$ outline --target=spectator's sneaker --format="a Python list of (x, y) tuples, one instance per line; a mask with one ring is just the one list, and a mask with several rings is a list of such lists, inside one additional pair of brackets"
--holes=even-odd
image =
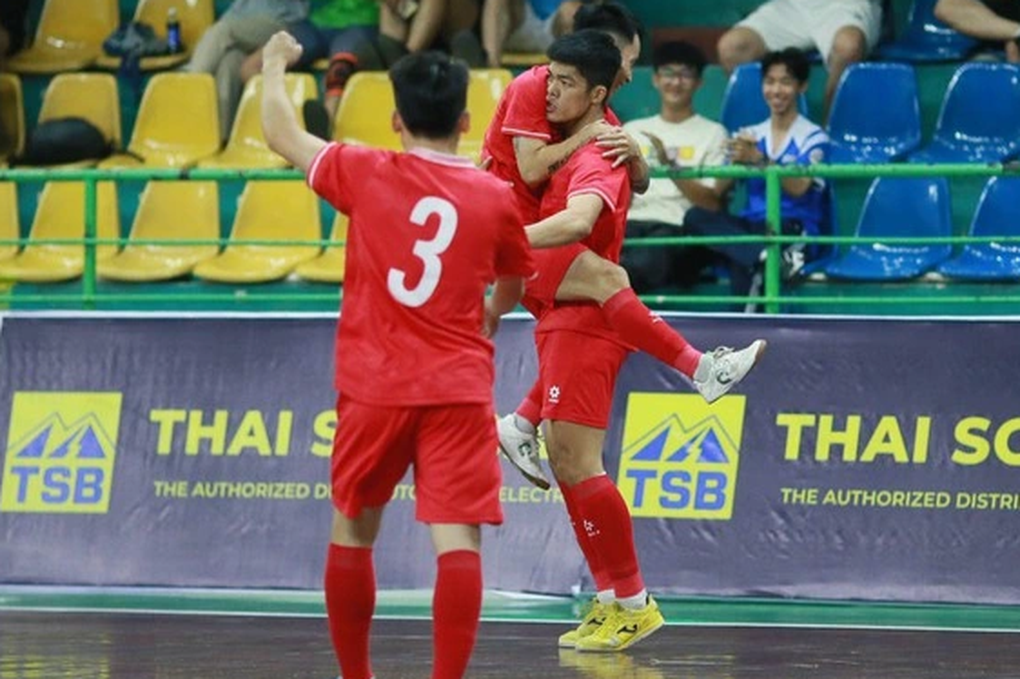
[(596, 599), (594, 599), (589, 610), (580, 623), (578, 627), (563, 634), (559, 637), (558, 646), (562, 648), (576, 648), (579, 640), (587, 637), (596, 632), (615, 611), (618, 607), (616, 603), (606, 604), (601, 603)]
[(708, 403), (712, 403), (727, 393), (742, 380), (756, 364), (768, 345), (765, 340), (760, 339), (752, 342), (749, 346), (737, 351), (728, 347), (719, 347), (709, 353), (704, 354), (695, 373), (693, 383), (695, 387)]
[(499, 444), (499, 450), (531, 483), (544, 490), (550, 489), (550, 483), (543, 470), (539, 456), (539, 446), (537, 434), (529, 434), (521, 431), (516, 425), (513, 413), (497, 419), (497, 432)]
[(591, 634), (577, 640), (575, 647), (577, 651), (590, 652), (616, 652), (624, 650), (653, 633), (664, 625), (665, 621), (654, 599), (649, 596), (644, 607), (637, 610), (632, 610), (616, 605), (612, 614)]

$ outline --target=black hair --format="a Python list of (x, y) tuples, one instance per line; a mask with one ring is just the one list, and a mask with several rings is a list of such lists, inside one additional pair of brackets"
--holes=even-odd
[(761, 62), (761, 71), (763, 80), (770, 68), (775, 65), (784, 64), (788, 71), (800, 84), (807, 83), (810, 72), (810, 63), (802, 50), (791, 47), (779, 51), (774, 51), (765, 55)]
[(454, 135), (459, 120), (466, 108), (469, 73), (467, 66), (444, 53), (430, 50), (409, 54), (401, 58), (391, 67), (389, 75), (393, 85), (397, 110), (406, 128), (412, 135), (432, 139), (443, 139)]
[(653, 50), (653, 64), (656, 69), (669, 64), (679, 64), (692, 67), (700, 78), (708, 62), (703, 51), (694, 44), (683, 41), (668, 41), (660, 44)]
[(578, 31), (588, 29), (601, 31), (617, 35), (632, 43), (640, 33), (640, 27), (637, 21), (627, 8), (615, 2), (592, 1), (581, 5), (574, 15), (573, 24), (574, 31)]
[(547, 55), (550, 61), (565, 64), (575, 67), (588, 83), (589, 89), (601, 85), (610, 90), (621, 67), (622, 57), (614, 41), (607, 33), (597, 30), (585, 29), (564, 35), (556, 39), (547, 51)]

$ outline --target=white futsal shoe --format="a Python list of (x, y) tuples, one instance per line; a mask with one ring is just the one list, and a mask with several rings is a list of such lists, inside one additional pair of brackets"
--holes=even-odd
[(703, 355), (694, 376), (693, 383), (695, 387), (708, 403), (713, 403), (739, 384), (756, 364), (766, 349), (767, 344), (765, 340), (759, 339), (739, 351), (728, 347), (719, 347), (712, 351)]
[(551, 485), (542, 467), (539, 455), (539, 444), (537, 434), (531, 434), (521, 431), (516, 425), (513, 412), (501, 418), (497, 418), (497, 430), (499, 445), (499, 452), (509, 461), (534, 485), (544, 490), (548, 490)]

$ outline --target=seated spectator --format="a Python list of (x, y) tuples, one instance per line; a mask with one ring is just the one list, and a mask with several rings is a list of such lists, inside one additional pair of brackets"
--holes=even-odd
[[(395, 4), (401, 0), (312, 0), (311, 11), (307, 19), (290, 25), (287, 29), (302, 46), (302, 54), (293, 68), (297, 70), (309, 70), (315, 61), (325, 58), (330, 59), (325, 79), (324, 105), (331, 121), (334, 116), (347, 81), (357, 66), (356, 48), (361, 44), (375, 38), (379, 30), (380, 2)], [(262, 70), (262, 55), (259, 49), (245, 60), (242, 70), (242, 77), (245, 82)], [(315, 129), (316, 133), (322, 133), (323, 129)], [(402, 0), (409, 4), (411, 0)]]
[(963, 34), (982, 40), (1004, 44), (1007, 61), (1014, 63), (1020, 62), (1020, 3), (1016, 0), (938, 0), (934, 8), (935, 16), (948, 25)]
[[(793, 48), (770, 53), (762, 60), (763, 95), (770, 109), (770, 116), (767, 120), (741, 131), (728, 144), (730, 162), (757, 167), (792, 164), (810, 165), (824, 163), (828, 152), (829, 138), (822, 129), (798, 112), (798, 98), (807, 88), (810, 65), (803, 53)], [(747, 181), (747, 205), (740, 216), (693, 206), (685, 215), (684, 228), (692, 235), (727, 236), (766, 235), (766, 194), (764, 178)], [(781, 189), (782, 234), (787, 235), (818, 235), (826, 221), (826, 184), (822, 178), (783, 177)], [(759, 293), (765, 250), (762, 243), (740, 243), (707, 246), (725, 259), (729, 267), (731, 294), (742, 296)], [(790, 280), (803, 267), (805, 250), (801, 243), (783, 248), (783, 277)], [(719, 190), (731, 187), (732, 180), (720, 179)]]
[(243, 88), (241, 69), (244, 60), (263, 46), (274, 33), (284, 29), (287, 25), (304, 20), (308, 13), (308, 0), (234, 0), (220, 19), (204, 32), (184, 70), (191, 72), (213, 74), (216, 80), (222, 140), (228, 138)]
[(793, 47), (803, 50), (815, 48), (823, 55), (828, 71), (825, 98), (827, 112), (842, 72), (852, 63), (863, 60), (876, 45), (880, 36), (882, 23), (882, 0), (769, 0), (721, 37), (718, 44), (720, 62), (727, 71), (732, 71), (738, 64), (759, 60), (767, 52)]
[[(658, 115), (627, 122), (623, 129), (636, 139), (643, 140), (642, 149), (649, 166), (653, 168), (686, 168), (724, 165), (727, 132), (723, 126), (696, 113), (693, 107), (693, 97), (702, 84), (702, 74), (706, 64), (705, 55), (695, 45), (678, 41), (661, 43), (653, 52), (653, 85), (660, 95), (660, 111)], [(710, 178), (698, 180), (687, 179), (653, 178), (646, 194), (634, 194), (628, 216), (626, 238), (675, 237), (682, 233), (685, 214), (693, 205), (716, 213), (724, 207), (717, 180)], [(634, 289), (642, 293), (672, 285), (691, 285), (696, 282), (705, 259), (703, 248), (649, 247), (628, 245), (623, 251), (620, 262), (628, 272)]]
[[(362, 70), (388, 70), (398, 59), (407, 54), (429, 49), (451, 51), (454, 35), (471, 33), (477, 23), (480, 15), (479, 0), (380, 0), (379, 36), (367, 44), (361, 44), (357, 53), (359, 59), (358, 68)], [(484, 60), (477, 50), (470, 50), (462, 54), (455, 54), (473, 67), (484, 67)]]
[(583, 2), (579, 0), (485, 0), (482, 15), (481, 36), (489, 68), (501, 68), (504, 51), (544, 54), (554, 39), (570, 31), (574, 14)]

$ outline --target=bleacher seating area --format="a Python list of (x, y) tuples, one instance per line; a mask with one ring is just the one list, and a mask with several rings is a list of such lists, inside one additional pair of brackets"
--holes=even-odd
[[(11, 73), (0, 73), (0, 119), (14, 139), (0, 151), (0, 164), (19, 152), (28, 133), (41, 121), (74, 114), (92, 121), (123, 152), (105, 160), (98, 167), (269, 169), (285, 166), (266, 146), (259, 121), (259, 77), (248, 83), (228, 138), (221, 140), (213, 77), (174, 70), (188, 55), (143, 59), (141, 82), (118, 75), (118, 59), (102, 55), (101, 42), (120, 22), (141, 18), (162, 32), (168, 7), (177, 6), (186, 48), (229, 6), (229, 0), (39, 0), (33, 8), (34, 43), (8, 62)], [(333, 286), (342, 283), (346, 219), (312, 194), (300, 181), (219, 181), (103, 182), (99, 196), (98, 235), (130, 237), (124, 248), (101, 247), (98, 268), (101, 285), (164, 285), (185, 291), (225, 285)], [(886, 37), (871, 60), (848, 69), (834, 98), (828, 129), (833, 141), (833, 163), (932, 162), (1001, 163), (1020, 156), (1020, 67), (989, 60), (968, 61), (977, 44), (940, 24), (931, 13), (934, 0), (888, 0)], [(951, 179), (855, 179), (833, 181), (833, 228), (835, 234), (871, 236), (1020, 236), (1020, 179), (955, 178)], [(950, 284), (976, 292), (1020, 280), (1020, 246), (1008, 242), (963, 247), (872, 245), (844, 247), (816, 269), (816, 277), (797, 292), (821, 297), (895, 288), (918, 294), (919, 304), (878, 309), (799, 304), (794, 311), (938, 312), (942, 313), (1015, 312), (1010, 305), (936, 307), (922, 303)], [(0, 237), (73, 238), (84, 234), (81, 183), (0, 182)], [(712, 55), (718, 35), (761, 3), (756, 0), (628, 0), (650, 38), (646, 43), (678, 37), (696, 42)], [(334, 139), (397, 149), (398, 141), (383, 113), (394, 106), (386, 74), (357, 73), (347, 87), (333, 130)], [(758, 66), (741, 66), (729, 78), (717, 64), (709, 66), (695, 101), (697, 111), (733, 130), (768, 116), (760, 95)], [(39, 291), (80, 284), (83, 267), (81, 246), (29, 245), (22, 249), (0, 245), (0, 277)], [(483, 130), (512, 74), (535, 60), (533, 55), (512, 55), (506, 69), (474, 71), (469, 96), (473, 128), (462, 143), (463, 154), (478, 158)], [(623, 121), (653, 114), (659, 110), (649, 65), (638, 67), (634, 82), (616, 95), (613, 106)], [(197, 246), (174, 242), (219, 237), (241, 239), (335, 240), (331, 247)], [(322, 93), (322, 72), (289, 74), (288, 87), (296, 110)], [(822, 120), (824, 68), (816, 63), (801, 109), (814, 120)], [(723, 286), (707, 281), (701, 290), (722, 293)], [(130, 240), (166, 241), (166, 245), (136, 244)]]

